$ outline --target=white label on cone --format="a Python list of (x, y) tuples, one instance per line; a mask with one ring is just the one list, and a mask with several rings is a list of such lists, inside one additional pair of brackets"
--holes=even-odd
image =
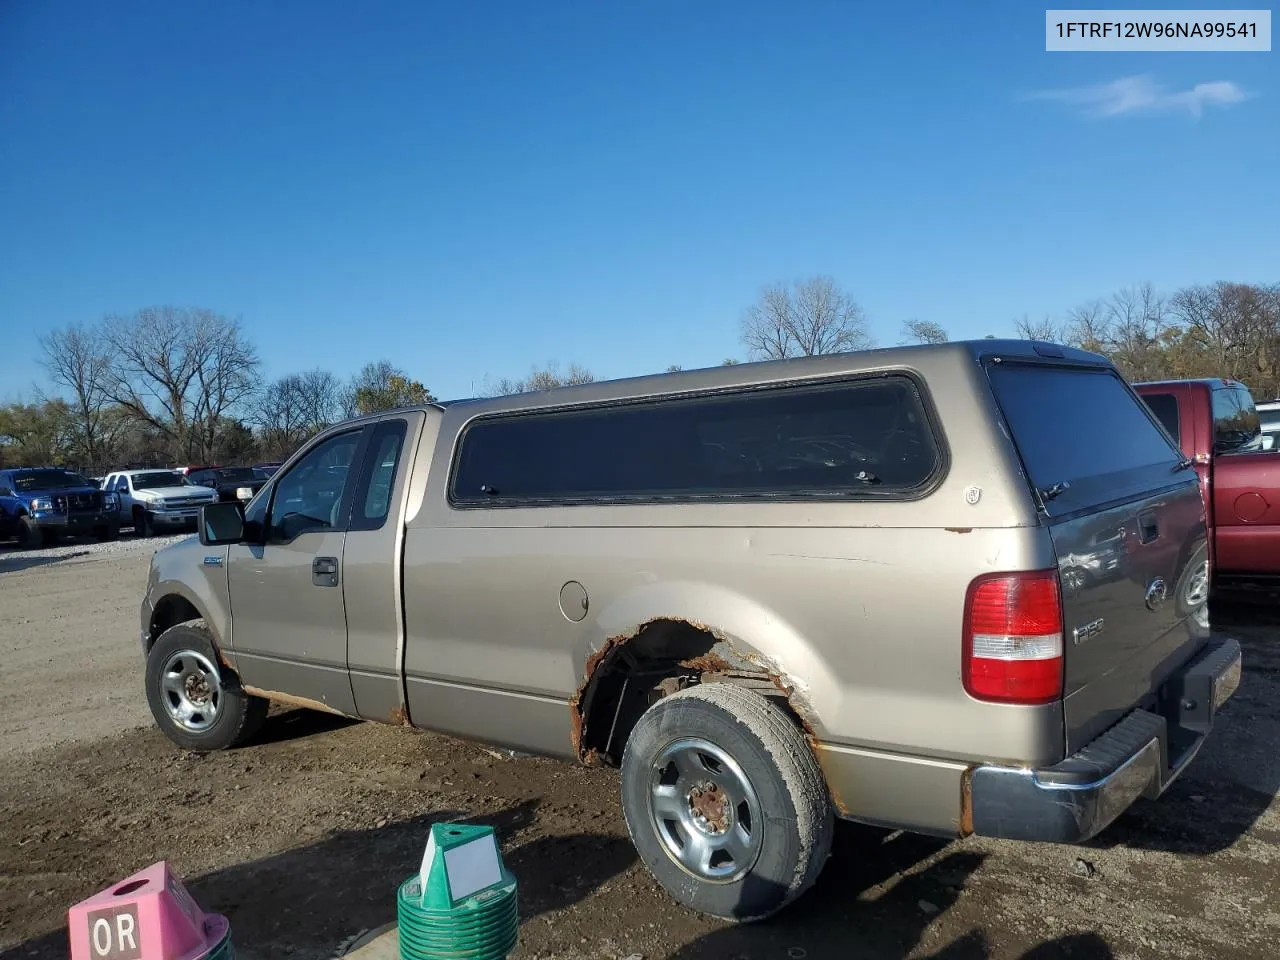
[(457, 901), (502, 881), (501, 870), (495, 838), (491, 834), (444, 851), (446, 873), (449, 881), (451, 898)]

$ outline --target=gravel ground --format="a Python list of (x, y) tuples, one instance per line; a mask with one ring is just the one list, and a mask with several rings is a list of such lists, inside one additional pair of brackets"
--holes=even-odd
[(92, 739), (117, 733), (124, 727), (146, 724), (151, 720), (141, 693), (138, 614), (151, 554), (166, 544), (185, 538), (175, 537), (61, 544), (47, 549), (26, 551), (0, 547), (0, 767), (16, 752), (43, 748), (71, 738)]
[(162, 540), (0, 554), (0, 960), (66, 957), (65, 912), (69, 904), (160, 858), (171, 860), (203, 906), (229, 915), (238, 953), (246, 957), (326, 957), (351, 937), (393, 919), (395, 885), (416, 868), (427, 824), (437, 819), (465, 819), (497, 826), (509, 865), (521, 882), (522, 934), (515, 958), (898, 958), (1104, 958), (1258, 960), (1275, 956), (1280, 936), (1280, 767), (1280, 648), (1275, 645), (1280, 605), (1237, 607), (1214, 622), (1240, 637), (1246, 648), (1246, 678), (1197, 762), (1160, 802), (1141, 802), (1092, 845), (1081, 848), (979, 840), (943, 841), (843, 824), (819, 885), (786, 913), (764, 924), (738, 929), (694, 915), (674, 904), (638, 864), (617, 807), (617, 774), (531, 758), (515, 759), (451, 739), (286, 709), (275, 712), (256, 744), (203, 758), (176, 750), (150, 723), (141, 688), (135, 617), (150, 553)]

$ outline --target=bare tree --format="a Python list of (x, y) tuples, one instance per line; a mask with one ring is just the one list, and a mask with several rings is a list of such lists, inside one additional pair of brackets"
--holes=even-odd
[(163, 434), (168, 440), (174, 458), (205, 462), (214, 455), (220, 430), (229, 414), (252, 394), (259, 362), (255, 349), (243, 335), (239, 323), (207, 310), (167, 306), (142, 309), (133, 315), (109, 317), (104, 327), (104, 338), (114, 355), (105, 388), (108, 397), (135, 419)]
[(523, 380), (504, 378), (493, 383), (486, 380), (482, 392), (489, 396), (508, 396), (522, 393), (542, 391), (568, 386), (595, 382), (595, 377), (589, 370), (577, 363), (571, 363), (567, 371), (562, 374), (556, 361), (552, 361), (542, 368), (534, 367), (527, 378)]
[(949, 338), (945, 330), (941, 325), (931, 321), (914, 318), (905, 322), (902, 329), (902, 343), (929, 344), (938, 344), (948, 342)]
[(43, 365), (55, 383), (69, 391), (71, 417), (78, 435), (79, 457), (86, 466), (97, 469), (104, 461), (103, 439), (103, 411), (108, 402), (106, 389), (110, 372), (110, 360), (102, 337), (96, 328), (75, 325), (53, 331), (39, 340), (44, 355)]
[(1203, 367), (1212, 371), (1212, 375), (1230, 377), (1255, 384), (1266, 394), (1280, 388), (1280, 286), (1261, 286), (1238, 283), (1220, 282), (1209, 286), (1188, 287), (1177, 292), (1170, 301), (1171, 312), (1184, 326), (1187, 337), (1198, 352), (1203, 355)]
[(342, 415), (341, 402), (342, 387), (338, 379), (332, 372), (316, 368), (298, 375), (297, 391), (303, 421), (309, 430), (314, 432), (340, 419)]
[(255, 349), (241, 334), (239, 325), (206, 312), (198, 316), (195, 329), (198, 352), (202, 362), (197, 364), (195, 376), (196, 390), (193, 422), (197, 432), (197, 446), (193, 449), (205, 463), (214, 460), (222, 442), (224, 432), (233, 429), (233, 420), (227, 415), (251, 397), (256, 387), (256, 372), (259, 362)]
[(1134, 381), (1153, 380), (1165, 375), (1165, 366), (1161, 342), (1168, 325), (1165, 315), (1165, 299), (1156, 292), (1149, 282), (1136, 287), (1124, 288), (1113, 295), (1105, 305), (1105, 336), (1101, 339), (1113, 361), (1127, 377)]
[(1104, 301), (1095, 299), (1070, 310), (1066, 324), (1061, 330), (1064, 342), (1093, 352), (1104, 353), (1109, 349), (1110, 337), (1107, 306)]
[(264, 451), (274, 456), (285, 456), (307, 437), (308, 419), (304, 410), (302, 376), (298, 374), (291, 374), (280, 378), (268, 385), (256, 395), (250, 407), (248, 420), (260, 429)]
[(1019, 337), (1026, 340), (1034, 340), (1050, 342), (1061, 342), (1065, 337), (1065, 332), (1047, 315), (1039, 320), (1032, 320), (1025, 314), (1019, 320), (1015, 321), (1015, 329)]
[(742, 320), (741, 341), (753, 359), (780, 359), (836, 353), (869, 348), (875, 344), (868, 333), (866, 317), (858, 304), (829, 277), (817, 276), (790, 285), (778, 284), (763, 289), (756, 304), (749, 308)]
[(484, 384), (482, 390), (483, 394), (491, 396), (508, 396), (515, 395), (525, 392), (525, 384), (523, 380), (516, 380), (505, 377), (492, 384)]

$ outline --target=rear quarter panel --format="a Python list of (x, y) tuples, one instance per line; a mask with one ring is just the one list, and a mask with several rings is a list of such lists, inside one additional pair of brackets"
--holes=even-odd
[[(704, 624), (783, 674), (805, 701), (815, 734), (826, 743), (961, 760), (1049, 762), (1062, 757), (1063, 731), (1061, 704), (1032, 708), (982, 704), (965, 695), (960, 678), (962, 611), (967, 584), (978, 574), (1048, 566), (1055, 557), (1047, 531), (1035, 524), (1034, 508), (978, 367), (966, 353), (941, 350), (914, 370), (929, 387), (950, 463), (936, 490), (914, 502), (711, 504), (454, 509), (445, 498), (455, 439), (467, 411), (446, 410), (423, 508), (407, 525), (404, 558), (406, 630), (405, 673), (413, 724), (555, 754), (572, 754), (571, 700), (584, 684), (587, 658), (614, 637), (630, 635), (649, 618), (668, 617)], [(590, 598), (587, 616), (574, 623), (559, 609), (560, 590), (571, 580), (582, 584)], [(981, 492), (975, 504), (965, 497), (971, 488)]]

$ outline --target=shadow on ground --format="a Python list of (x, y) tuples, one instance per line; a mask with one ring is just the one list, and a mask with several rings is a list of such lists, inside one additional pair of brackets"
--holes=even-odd
[(363, 721), (348, 717), (314, 710), (286, 708), (269, 715), (260, 732), (241, 748), (248, 749), (267, 744), (306, 739), (310, 737), (328, 733), (354, 725)]
[(89, 555), (89, 551), (83, 550), (71, 553), (53, 554), (42, 555), (38, 554), (16, 557), (0, 553), (0, 574), (20, 572), (26, 570), (38, 568)]
[(1194, 761), (1159, 800), (1140, 800), (1088, 846), (1097, 850), (1120, 846), (1138, 849), (1207, 856), (1228, 849), (1253, 828), (1280, 792), (1280, 765), (1270, 746), (1280, 734), (1280, 606), (1219, 601), (1212, 610), (1213, 630), (1218, 634), (1234, 637), (1241, 643), (1243, 656), (1242, 685), (1215, 720), (1215, 726)]
[[(839, 823), (834, 852), (814, 889), (781, 914), (761, 923), (722, 928), (695, 939), (670, 956), (675, 960), (783, 957), (811, 960), (848, 960), (851, 956), (868, 960), (898, 960), (925, 946), (931, 929), (962, 896), (969, 877), (983, 864), (986, 854), (954, 851), (922, 869), (914, 869), (946, 848), (948, 841)], [(1114, 954), (1100, 937), (1086, 934), (1063, 937), (1040, 945), (1023, 954), (1020, 960), (1055, 960), (1059, 958), (1110, 960)], [(929, 960), (986, 960), (995, 954), (985, 935), (980, 930), (969, 930), (932, 953), (915, 954)], [(885, 891), (861, 900), (859, 896), (902, 873), (901, 877)]]
[[(530, 799), (489, 816), (465, 817), (453, 810), (438, 810), (376, 829), (338, 832), (319, 843), (183, 880), (204, 910), (225, 914), (231, 922), (233, 940), (242, 951), (253, 955), (323, 957), (358, 931), (374, 929), (394, 920), (396, 887), (418, 870), (423, 841), (430, 824), (443, 821), (491, 825), (503, 840), (533, 824), (538, 802)], [(541, 836), (504, 854), (504, 862), (520, 879), (520, 913), (522, 922), (573, 905), (635, 862), (634, 850), (626, 839), (608, 835), (579, 834), (567, 836)], [(0, 960), (66, 957), (68, 948), (65, 928), (0, 952)]]

